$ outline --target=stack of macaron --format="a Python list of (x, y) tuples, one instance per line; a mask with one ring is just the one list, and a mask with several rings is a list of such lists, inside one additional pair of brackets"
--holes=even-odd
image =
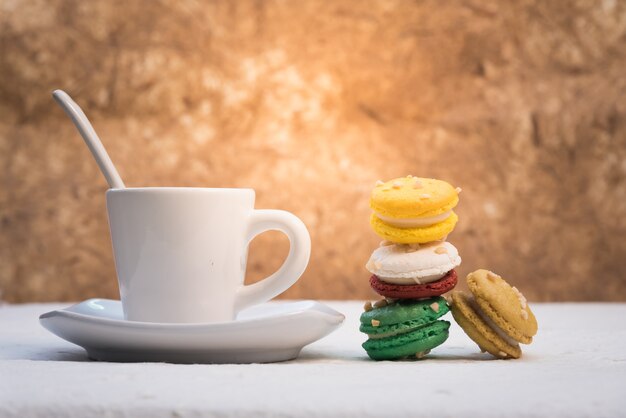
[(370, 285), (374, 291), (385, 298), (373, 304), (368, 302), (362, 315), (360, 330), (370, 337), (363, 345), (369, 356), (376, 360), (412, 357), (420, 358), (447, 339), (450, 323), (438, 319), (450, 310), (441, 295), (453, 289), (457, 283), (457, 275), (454, 269), (462, 263), (457, 250), (452, 244), (445, 241), (447, 236), (454, 228), (458, 219), (453, 209), (458, 203), (460, 190), (441, 180), (409, 176), (384, 182), (379, 182), (371, 194), (370, 205), (374, 212), (371, 217), (371, 225), (375, 233), (385, 240), (372, 254), (365, 267), (371, 272)]

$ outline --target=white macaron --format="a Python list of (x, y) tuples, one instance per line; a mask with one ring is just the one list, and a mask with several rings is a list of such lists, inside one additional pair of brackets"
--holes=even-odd
[(398, 244), (384, 245), (376, 249), (372, 254), (366, 266), (367, 270), (378, 277), (382, 281), (395, 284), (423, 284), (438, 280), (445, 276), (448, 272), (461, 264), (461, 259), (456, 248), (450, 243), (443, 241), (435, 241), (429, 243), (417, 245), (404, 245)]

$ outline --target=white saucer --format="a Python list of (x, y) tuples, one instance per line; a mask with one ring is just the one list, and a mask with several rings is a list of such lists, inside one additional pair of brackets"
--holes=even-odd
[(61, 310), (51, 311), (40, 316), (40, 322), (47, 330), (68, 341), (83, 347), (90, 358), (103, 361), (136, 362), (211, 363), (258, 363), (284, 361), (296, 358), (303, 347), (331, 333), (344, 321), (344, 315), (316, 301), (272, 302), (250, 308), (241, 312), (235, 321), (223, 323), (189, 324), (175, 324), (136, 322), (124, 320), (120, 301), (104, 299), (90, 299)]

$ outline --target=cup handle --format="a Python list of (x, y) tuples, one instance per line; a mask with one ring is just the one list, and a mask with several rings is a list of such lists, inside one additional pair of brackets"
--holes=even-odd
[(254, 237), (266, 231), (275, 230), (282, 232), (287, 236), (290, 242), (290, 248), (286, 259), (278, 270), (268, 277), (254, 284), (242, 286), (237, 293), (235, 303), (236, 312), (256, 304), (268, 301), (286, 290), (296, 282), (305, 270), (309, 260), (311, 247), (310, 236), (306, 227), (302, 221), (290, 212), (279, 210), (254, 210), (250, 218), (246, 241), (248, 245)]

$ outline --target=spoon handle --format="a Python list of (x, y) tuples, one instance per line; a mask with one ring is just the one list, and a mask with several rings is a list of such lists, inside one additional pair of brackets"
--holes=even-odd
[(55, 90), (52, 94), (53, 97), (71, 119), (84, 140), (96, 161), (111, 189), (124, 189), (125, 186), (121, 178), (96, 132), (81, 108), (74, 102), (68, 94), (61, 90)]

